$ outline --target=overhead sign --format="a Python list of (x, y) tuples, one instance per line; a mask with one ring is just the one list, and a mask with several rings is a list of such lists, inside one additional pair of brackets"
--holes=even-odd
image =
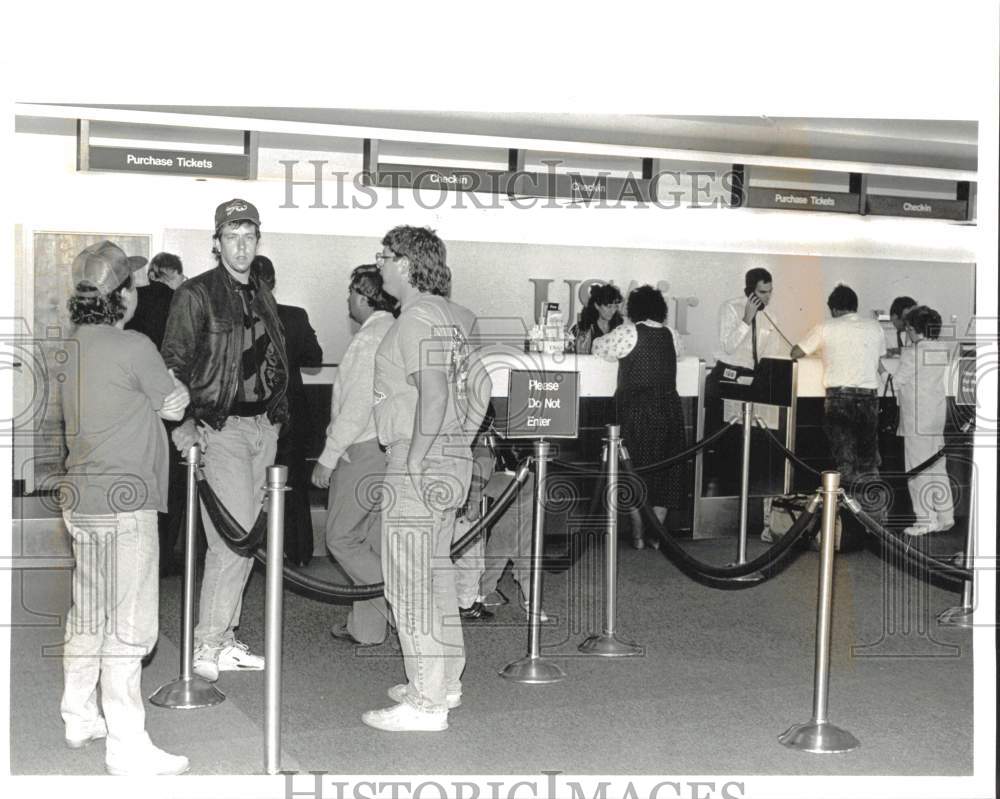
[(516, 195), (614, 203), (625, 201), (652, 203), (656, 198), (654, 180), (638, 177), (616, 177), (605, 175), (590, 175), (570, 173), (538, 172), (519, 172), (514, 174), (511, 193)]
[(578, 434), (579, 412), (579, 372), (553, 372), (533, 370), (511, 370), (509, 374), (506, 437), (511, 438), (576, 438)]
[(872, 215), (888, 215), (892, 216), (960, 220), (967, 220), (968, 208), (968, 201), (953, 199), (940, 199), (875, 195), (867, 195), (867, 212)]
[(443, 167), (407, 164), (382, 163), (377, 166), (375, 181), (376, 186), (387, 188), (428, 189), (438, 189), (495, 193), (507, 193), (512, 174), (505, 170), (482, 170), (453, 167)]
[(747, 195), (747, 205), (751, 207), (787, 209), (794, 210), (858, 213), (860, 208), (860, 194), (849, 192), (832, 192), (804, 189), (749, 187)]
[(148, 174), (165, 174), (245, 179), (249, 178), (250, 160), (247, 154), (165, 150), (145, 148), (90, 146), (88, 152), (88, 170), (96, 171), (130, 172)]

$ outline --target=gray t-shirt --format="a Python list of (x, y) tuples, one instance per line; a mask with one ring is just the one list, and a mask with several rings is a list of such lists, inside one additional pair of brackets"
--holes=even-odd
[(64, 509), (83, 514), (104, 515), (148, 509), (167, 512), (168, 442), (165, 428), (157, 413), (174, 386), (161, 356), (150, 339), (138, 332), (124, 330), (108, 325), (82, 325), (75, 329), (73, 337), (79, 344), (79, 358), (69, 360), (61, 394), (67, 446), (66, 471), (73, 496), (63, 495)]

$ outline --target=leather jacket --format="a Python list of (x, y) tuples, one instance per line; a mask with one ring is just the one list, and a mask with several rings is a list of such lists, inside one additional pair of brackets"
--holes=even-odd
[[(243, 306), (235, 281), (220, 263), (216, 268), (187, 280), (174, 292), (161, 351), (167, 367), (173, 369), (175, 376), (188, 387), (191, 399), (185, 418), (192, 417), (220, 430), (230, 413), (237, 394), (244, 343)], [(287, 397), (288, 367), (283, 331), (273, 295), (251, 275), (250, 282), (256, 291), (252, 307), (268, 334), (278, 358), (271, 395), (267, 401), (267, 417), (273, 423), (283, 423), (289, 418)]]

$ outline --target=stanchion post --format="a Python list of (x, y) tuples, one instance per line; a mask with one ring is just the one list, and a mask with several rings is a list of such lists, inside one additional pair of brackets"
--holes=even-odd
[(814, 753), (843, 753), (856, 748), (861, 744), (851, 733), (832, 724), (827, 720), (834, 567), (834, 551), (838, 501), (840, 493), (840, 473), (833, 471), (822, 472), (822, 485), (823, 505), (820, 559), (814, 680), (814, 697), (812, 718), (809, 722), (794, 725), (778, 738), (786, 747)]
[(283, 601), (282, 587), (283, 569), (283, 548), (285, 497), (288, 469), (284, 466), (272, 466), (267, 468), (267, 489), (268, 511), (266, 577), (265, 600), (265, 770), (267, 774), (276, 774), (280, 769), (280, 738), (281, 664)]
[(557, 664), (540, 656), (540, 622), (542, 598), (542, 569), (544, 550), (544, 535), (547, 488), (547, 463), (551, 458), (551, 443), (538, 439), (534, 446), (534, 458), (536, 470), (533, 500), (532, 549), (529, 601), (528, 626), (529, 632), (527, 656), (509, 664), (499, 672), (500, 676), (511, 681), (529, 684), (546, 684), (560, 681), (567, 675)]
[(749, 480), (751, 445), (751, 438), (753, 419), (753, 404), (749, 402), (742, 402), (743, 417), (742, 421), (743, 427), (741, 474), (740, 499), (739, 534), (737, 560), (737, 565), (744, 565), (747, 561), (747, 557), (749, 498)]
[(188, 449), (186, 464), (188, 472), (186, 503), (185, 536), (185, 555), (183, 579), (183, 598), (181, 628), (181, 670), (178, 678), (159, 687), (149, 698), (151, 704), (172, 709), (191, 709), (216, 705), (224, 701), (225, 695), (211, 683), (194, 674), (192, 670), (193, 657), (194, 599), (198, 520), (199, 506), (197, 483), (197, 471), (200, 455), (200, 447), (196, 444)]
[(618, 506), (620, 471), (619, 457), (621, 442), (619, 425), (607, 425), (607, 468), (606, 501), (607, 511), (606, 542), (604, 556), (604, 586), (605, 608), (603, 629), (601, 634), (588, 637), (577, 648), (585, 654), (613, 657), (637, 656), (643, 653), (643, 648), (635, 643), (619, 637), (615, 629), (617, 612), (617, 588)]
[(977, 490), (973, 476), (970, 486), (970, 503), (963, 566), (973, 572), (970, 578), (964, 582), (962, 596), (961, 605), (949, 608), (938, 615), (937, 620), (940, 625), (958, 627), (968, 629), (973, 627), (973, 621), (975, 598), (975, 575), (974, 568), (976, 545), (975, 540), (978, 527), (977, 522), (978, 513), (976, 508)]

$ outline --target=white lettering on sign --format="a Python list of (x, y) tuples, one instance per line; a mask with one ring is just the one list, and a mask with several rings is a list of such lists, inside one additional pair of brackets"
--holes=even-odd
[(527, 427), (546, 427), (550, 426), (552, 420), (547, 418), (533, 417), (528, 417), (527, 422)]
[(557, 409), (561, 408), (561, 398), (545, 398), (545, 409)]
[(810, 199), (813, 205), (828, 207), (835, 205), (835, 201), (832, 197), (817, 196), (811, 195)]
[(530, 378), (529, 381), (529, 390), (540, 391), (558, 391), (560, 387), (559, 383), (554, 381), (552, 382), (544, 382), (534, 378)]
[(804, 205), (808, 204), (808, 199), (804, 197), (800, 197), (795, 195), (783, 195), (777, 192), (774, 197), (774, 201), (777, 203), (799, 205)]
[(160, 158), (152, 156), (137, 156), (129, 152), (126, 156), (126, 163), (141, 166), (154, 166), (173, 167), (173, 159), (169, 158)]
[(929, 213), (933, 210), (931, 205), (926, 203), (916, 203), (904, 202), (902, 207), (904, 211), (920, 212), (925, 213)]
[(572, 188), (574, 192), (586, 191), (590, 193), (597, 192), (602, 194), (606, 194), (607, 188), (606, 184), (593, 182), (591, 183), (582, 183), (577, 180), (572, 180)]
[(213, 168), (213, 162), (208, 159), (196, 159), (179, 156), (178, 161), (180, 165), (186, 168), (211, 169)]
[(429, 177), (430, 183), (444, 183), (454, 185), (461, 183), (464, 185), (471, 183), (471, 177), (465, 175), (461, 176), (453, 175), (444, 175), (436, 173), (432, 173)]

